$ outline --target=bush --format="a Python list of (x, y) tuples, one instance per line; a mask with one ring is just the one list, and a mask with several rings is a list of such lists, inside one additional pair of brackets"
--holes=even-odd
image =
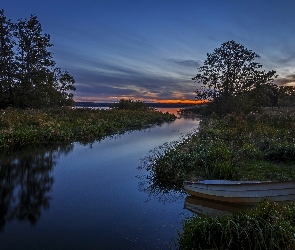
[(115, 104), (111, 105), (111, 108), (118, 109), (135, 110), (147, 110), (149, 109), (147, 105), (144, 102), (137, 100), (138, 101), (122, 99), (117, 103), (113, 103)]

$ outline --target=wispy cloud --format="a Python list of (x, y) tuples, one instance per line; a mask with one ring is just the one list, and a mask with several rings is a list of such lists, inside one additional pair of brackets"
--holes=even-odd
[(279, 85), (287, 85), (291, 83), (294, 83), (295, 81), (295, 74), (289, 74), (291, 75), (287, 75), (286, 77), (277, 78), (275, 81), (276, 84)]
[(170, 61), (180, 66), (187, 67), (197, 68), (201, 66), (203, 64), (198, 60), (184, 60), (170, 59)]
[(211, 53), (223, 43), (229, 40), (234, 40), (261, 55), (260, 61), (265, 70), (276, 70), (279, 78), (274, 81), (279, 85), (289, 84), (295, 81), (294, 76), (295, 41), (293, 5), (289, 3), (283, 4), (279, 2), (262, 0), (254, 3), (245, 1), (188, 1), (184, 3), (176, 1), (165, 3), (161, 1), (144, 1), (140, 4), (128, 4), (118, 1), (94, 1), (90, 4), (73, 4), (68, 0), (58, 2), (52, 1), (44, 2), (33, 0), (25, 4), (20, 0), (3, 1), (3, 7), (7, 12), (9, 18), (16, 20), (34, 13), (40, 18), (44, 32), (50, 34), (54, 47), (50, 48), (54, 53), (54, 59), (59, 67), (67, 70), (75, 77), (77, 89), (75, 93), (76, 98), (99, 99), (127, 97), (148, 98), (194, 98), (194, 90), (199, 86), (190, 79), (197, 74), (198, 67), (202, 66), (207, 53)]

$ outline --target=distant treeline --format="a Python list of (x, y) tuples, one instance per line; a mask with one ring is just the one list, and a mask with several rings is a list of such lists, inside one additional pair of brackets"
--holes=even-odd
[[(148, 107), (159, 108), (181, 108), (193, 106), (197, 105), (199, 104), (193, 104), (175, 103), (160, 103), (146, 102), (146, 104)], [(77, 102), (76, 101), (75, 106), (80, 107), (109, 107), (113, 106), (114, 103), (100, 102)]]

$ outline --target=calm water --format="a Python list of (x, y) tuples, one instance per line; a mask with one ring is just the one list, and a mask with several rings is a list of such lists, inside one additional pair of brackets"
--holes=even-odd
[(96, 142), (91, 145), (82, 145), (78, 143), (52, 148), (31, 150), (0, 159), (0, 231), (0, 249), (124, 249), (165, 249), (165, 244), (171, 246), (173, 238), (177, 236), (177, 229), (181, 229), (181, 220), (192, 213), (184, 208), (184, 196), (176, 193), (167, 194), (163, 196), (143, 191), (141, 177), (147, 173), (136, 168), (140, 165), (140, 161), (150, 150), (167, 142), (179, 139), (181, 134), (185, 134), (197, 126), (198, 120), (180, 118), (171, 123), (156, 127), (143, 131), (136, 131), (113, 137), (109, 137), (100, 142)]

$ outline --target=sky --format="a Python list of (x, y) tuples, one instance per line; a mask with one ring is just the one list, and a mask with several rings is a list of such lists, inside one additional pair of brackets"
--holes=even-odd
[(112, 102), (124, 98), (148, 101), (171, 100), (194, 100), (195, 96), (194, 91), (199, 87), (197, 83), (190, 79), (198, 73), (198, 67), (202, 66), (207, 57), (207, 53), (211, 53), (223, 43), (233, 40), (260, 55), (257, 61), (263, 65), (263, 70), (275, 70), (279, 76), (274, 82), (279, 85), (295, 85), (295, 0), (289, 0), (205, 0), (67, 0), (1, 0), (0, 8), (4, 10), (5, 16), (15, 22), (19, 19), (29, 19), (31, 14), (36, 15), (42, 26), (43, 32), (50, 35), (53, 46), (49, 50), (53, 52), (53, 57), (57, 67), (67, 70), (74, 78), (76, 82), (75, 101)]

